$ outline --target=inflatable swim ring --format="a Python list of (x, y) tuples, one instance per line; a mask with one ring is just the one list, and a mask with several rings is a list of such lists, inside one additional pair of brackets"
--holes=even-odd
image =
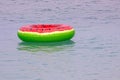
[(18, 31), (18, 36), (22, 41), (29, 42), (52, 42), (59, 41), (70, 40), (74, 35), (75, 31), (71, 26), (62, 24), (33, 24), (35, 25), (30, 25), (22, 26)]

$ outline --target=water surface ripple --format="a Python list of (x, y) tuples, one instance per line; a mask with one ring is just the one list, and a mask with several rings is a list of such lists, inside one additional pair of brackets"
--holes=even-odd
[[(0, 49), (0, 80), (120, 80), (120, 23), (120, 1), (118, 0), (62, 0), (1, 0), (0, 3), (0, 44), (1, 42)], [(59, 23), (68, 24), (72, 26), (77, 31), (73, 39), (69, 41), (50, 43), (26, 43), (19, 40), (17, 36), (17, 31), (20, 26), (28, 24), (34, 24), (37, 23)]]

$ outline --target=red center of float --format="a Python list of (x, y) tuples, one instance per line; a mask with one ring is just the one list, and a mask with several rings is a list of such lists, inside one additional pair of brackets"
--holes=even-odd
[(57, 24), (47, 24), (49, 25), (45, 24), (39, 24), (37, 25), (29, 25), (21, 27), (20, 30), (26, 32), (33, 32), (46, 33), (57, 31), (63, 31), (72, 29), (73, 28), (67, 25)]

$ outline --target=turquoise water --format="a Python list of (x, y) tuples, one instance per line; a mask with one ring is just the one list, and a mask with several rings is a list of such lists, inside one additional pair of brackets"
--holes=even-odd
[[(120, 1), (118, 0), (61, 0), (6, 0), (1, 0), (0, 3), (0, 80), (120, 80)], [(71, 40), (62, 42), (48, 43), (25, 43), (18, 39), (17, 35), (17, 31), (22, 25), (31, 24), (35, 24), (37, 23), (57, 23), (68, 24), (72, 26), (76, 30), (76, 34)]]

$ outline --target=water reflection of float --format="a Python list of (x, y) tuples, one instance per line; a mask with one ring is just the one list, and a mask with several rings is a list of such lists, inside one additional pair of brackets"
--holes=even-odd
[(71, 41), (73, 40), (67, 40), (69, 41), (55, 42), (44, 42), (40, 43), (36, 42), (23, 42), (19, 43), (18, 50), (22, 51), (33, 52), (39, 52), (52, 53), (67, 50), (65, 49), (70, 49), (72, 46), (73, 48), (73, 46), (75, 42)]

